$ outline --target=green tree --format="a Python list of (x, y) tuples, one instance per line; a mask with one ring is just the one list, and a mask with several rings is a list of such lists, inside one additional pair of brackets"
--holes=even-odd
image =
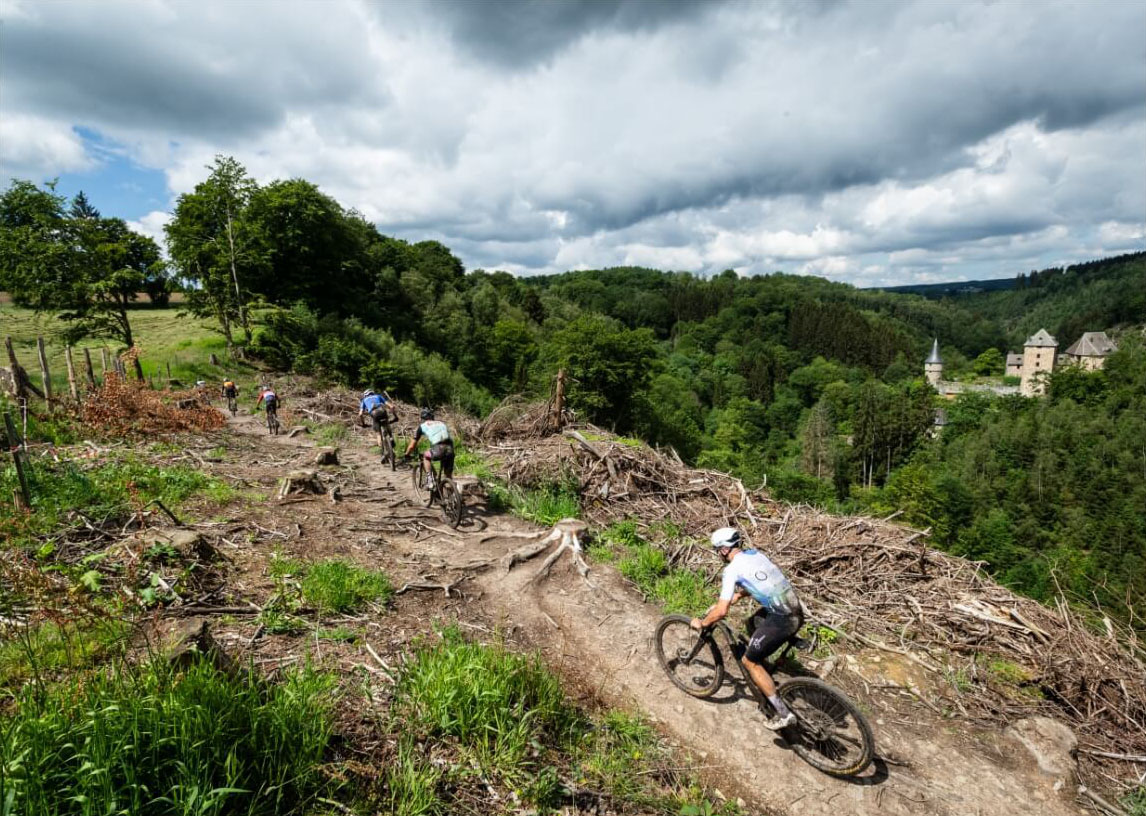
[(248, 295), (241, 282), (266, 263), (258, 237), (247, 223), (246, 212), (257, 185), (247, 174), (245, 168), (233, 158), (219, 155), (209, 168), (210, 176), (177, 200), (173, 218), (165, 227), (169, 254), (180, 278), (191, 283), (187, 291), (189, 308), (196, 314), (212, 316), (219, 320), (229, 354), (233, 354), (232, 323), (237, 320), (242, 326), (247, 344), (253, 339), (247, 311)]
[[(110, 338), (130, 348), (136, 345), (128, 311), (138, 292), (155, 280), (164, 279), (165, 267), (155, 242), (130, 230), (122, 219), (100, 217), (86, 199), (78, 196), (66, 213), (65, 200), (50, 187), (42, 190), (27, 182), (15, 181), (0, 198), (0, 281), (12, 294), (16, 303), (44, 312), (56, 312), (68, 325), (64, 335), (71, 341), (90, 336)], [(136, 374), (142, 379), (142, 370), (137, 358)]]
[(1000, 349), (991, 347), (987, 349), (978, 356), (972, 364), (972, 370), (977, 374), (981, 376), (1000, 376), (1004, 373), (1005, 359)]
[(570, 406), (583, 412), (590, 421), (625, 431), (633, 429), (638, 402), (645, 389), (657, 355), (654, 336), (649, 329), (630, 330), (619, 326), (613, 321), (600, 315), (587, 315), (577, 319), (551, 337), (542, 349), (549, 370), (554, 373), (559, 369), (566, 369), (570, 384), (568, 392)]

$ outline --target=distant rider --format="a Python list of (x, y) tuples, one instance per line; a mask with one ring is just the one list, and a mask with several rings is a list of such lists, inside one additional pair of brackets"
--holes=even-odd
[(420, 414), (421, 422), (414, 437), (410, 442), (405, 452), (406, 458), (411, 455), (422, 438), (426, 438), (430, 443), (429, 449), (423, 454), (419, 465), (426, 473), (427, 487), (430, 487), (430, 475), (431, 461), (441, 461), (443, 473), (446, 477), (452, 477), (455, 456), (453, 443), (447, 426), (444, 422), (436, 420), (433, 410), (424, 407)]
[(230, 378), (223, 379), (221, 391), (223, 397), (228, 400), (236, 399), (238, 394), (235, 382)]
[(795, 589), (775, 564), (762, 553), (754, 549), (741, 549), (741, 534), (735, 528), (725, 527), (713, 532), (710, 539), (713, 548), (727, 564), (723, 571), (719, 601), (701, 618), (693, 618), (691, 627), (699, 630), (714, 625), (726, 616), (732, 604), (749, 595), (762, 605), (749, 621), (748, 626), (752, 634), (742, 661), (753, 682), (767, 698), (777, 714), (764, 724), (771, 730), (778, 730), (794, 724), (796, 717), (777, 693), (775, 682), (761, 663), (786, 640), (798, 631), (803, 623), (803, 610)]
[(277, 410), (280, 404), (280, 399), (276, 392), (268, 385), (261, 385), (259, 396), (255, 406), (255, 412), (259, 410), (260, 404), (265, 405), (268, 416), (273, 414), (277, 419)]
[(378, 434), (380, 448), (382, 446), (384, 434), (389, 437), (393, 446), (393, 435), (390, 428), (390, 424), (398, 420), (393, 401), (383, 394), (377, 394), (372, 390), (368, 389), (363, 392), (360, 404), (359, 417), (371, 416), (373, 431)]

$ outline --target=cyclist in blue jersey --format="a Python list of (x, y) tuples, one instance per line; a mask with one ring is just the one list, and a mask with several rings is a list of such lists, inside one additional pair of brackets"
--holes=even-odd
[(374, 432), (378, 434), (379, 446), (383, 447), (383, 435), (389, 436), (393, 445), (393, 437), (390, 427), (391, 422), (396, 422), (398, 418), (392, 401), (384, 395), (376, 394), (373, 390), (367, 389), (363, 394), (360, 403), (359, 417), (370, 415)]
[(741, 549), (741, 535), (735, 528), (725, 527), (713, 532), (710, 539), (713, 548), (725, 562), (719, 599), (702, 617), (691, 620), (692, 627), (699, 630), (717, 623), (727, 615), (731, 605), (749, 595), (762, 606), (749, 620), (748, 627), (752, 634), (742, 662), (753, 682), (767, 698), (777, 714), (765, 723), (770, 730), (778, 730), (794, 724), (795, 716), (777, 693), (774, 681), (761, 663), (802, 626), (803, 620), (802, 606), (794, 588), (776, 565), (762, 553), (754, 549)]
[(430, 448), (423, 454), (419, 466), (426, 472), (427, 487), (429, 487), (431, 461), (442, 461), (442, 473), (448, 478), (452, 478), (455, 458), (453, 443), (448, 428), (444, 422), (436, 420), (433, 411), (428, 408), (422, 408), (420, 415), (422, 421), (404, 453), (407, 458), (411, 455), (422, 438), (426, 438), (430, 443)]

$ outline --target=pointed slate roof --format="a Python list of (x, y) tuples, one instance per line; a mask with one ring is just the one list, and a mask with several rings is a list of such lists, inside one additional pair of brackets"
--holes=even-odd
[(1071, 346), (1066, 350), (1065, 354), (1080, 357), (1099, 357), (1106, 356), (1117, 350), (1116, 346), (1105, 333), (1106, 332), (1086, 332)]
[(1006, 357), (1006, 366), (1014, 366), (1016, 365), (1021, 366), (1023, 361), (1023, 355), (1020, 353), (1008, 353)]
[(929, 357), (925, 360), (925, 364), (943, 364), (940, 356), (937, 338), (935, 338), (933, 342), (933, 347)]
[(1055, 338), (1044, 329), (1041, 329), (1029, 338), (1023, 346), (1028, 347), (1034, 346), (1041, 347), (1057, 347), (1058, 344)]

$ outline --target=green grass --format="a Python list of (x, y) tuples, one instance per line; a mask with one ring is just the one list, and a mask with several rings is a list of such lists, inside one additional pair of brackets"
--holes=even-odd
[(303, 814), (327, 783), (319, 767), (331, 735), (331, 677), (306, 669), (287, 673), (281, 683), (270, 686), (250, 676), (229, 676), (203, 661), (176, 675), (165, 661), (158, 659), (139, 667), (107, 670), (47, 688), (27, 688), (21, 695), (14, 713), (0, 721), (0, 805), (4, 812), (40, 816), (84, 816), (109, 813), (166, 814)]
[(351, 433), (350, 429), (345, 423), (323, 423), (311, 428), (312, 434), (315, 440), (319, 445), (328, 446), (336, 446), (344, 442), (350, 437)]
[[(703, 573), (695, 570), (670, 567), (664, 548), (651, 542), (640, 534), (638, 523), (632, 519), (611, 524), (588, 549), (589, 557), (597, 561), (614, 564), (624, 577), (631, 581), (646, 598), (657, 602), (664, 612), (697, 614), (709, 606), (715, 597), (715, 589)], [(649, 533), (664, 541), (676, 542), (682, 534), (679, 528), (672, 524), (651, 526)]]
[(383, 572), (364, 569), (348, 562), (334, 560), (317, 563), (307, 568), (300, 582), (302, 596), (306, 603), (321, 613), (343, 613), (356, 611), (369, 603), (385, 604), (392, 598), (394, 590), (388, 577)]
[(1121, 798), (1120, 803), (1128, 816), (1146, 816), (1146, 785), (1140, 784), (1136, 788), (1126, 795)]
[(715, 809), (699, 786), (672, 770), (671, 754), (647, 721), (624, 712), (607, 712), (597, 719), (589, 716), (567, 701), (556, 678), (535, 655), (512, 654), (502, 646), (469, 643), (453, 628), (441, 632), (441, 642), (422, 644), (405, 664), (396, 689), (391, 712), (394, 726), (401, 731), (396, 759), (387, 770), (385, 800), (390, 812), (410, 816), (458, 813), (450, 794), (474, 778), (498, 782), (539, 813), (552, 813), (568, 803), (567, 784), (603, 791), (621, 813), (636, 807), (645, 813), (678, 814), (691, 807), (702, 807), (701, 813), (735, 814), (735, 808)]
[(58, 676), (63, 672), (84, 668), (122, 652), (129, 627), (120, 621), (106, 618), (95, 618), (78, 622), (60, 623), (49, 621), (33, 627), (8, 627), (0, 630), (0, 688), (14, 688), (28, 680), (44, 681)]
[[(65, 460), (57, 462), (39, 457), (26, 471), (34, 512), (29, 516), (17, 514), (11, 502), (0, 503), (0, 540), (6, 537), (15, 543), (31, 544), (36, 535), (56, 529), (66, 523), (65, 514), (78, 510), (97, 520), (110, 516), (121, 516), (157, 498), (174, 511), (185, 501), (200, 493), (216, 503), (225, 503), (235, 496), (235, 490), (225, 482), (183, 465), (158, 465), (129, 454), (110, 454), (94, 464)], [(0, 495), (11, 496), (18, 483), (15, 468), (9, 460), (0, 465)]]
[[(215, 329), (216, 321), (188, 316), (180, 317), (178, 307), (162, 309), (146, 308), (131, 309), (128, 314), (141, 356), (145, 376), (154, 376), (157, 384), (167, 380), (166, 363), (170, 363), (172, 376), (188, 387), (200, 378), (216, 386), (228, 374), (235, 377), (240, 389), (240, 399), (251, 397), (257, 374), (252, 365), (232, 363), (216, 367), (209, 364), (209, 354), (214, 353), (225, 362), (225, 341)], [(39, 387), (40, 369), (35, 345), (37, 336), (44, 337), (54, 389), (57, 394), (67, 394), (67, 381), (63, 345), (59, 335), (65, 324), (52, 315), (37, 315), (33, 311), (0, 303), (0, 324), (12, 338), (17, 357)], [(102, 339), (86, 339), (75, 345), (73, 355), (78, 377), (83, 380), (83, 347), (91, 349), (95, 374), (98, 379), (101, 372), (100, 349), (105, 347), (114, 352), (116, 344)]]

